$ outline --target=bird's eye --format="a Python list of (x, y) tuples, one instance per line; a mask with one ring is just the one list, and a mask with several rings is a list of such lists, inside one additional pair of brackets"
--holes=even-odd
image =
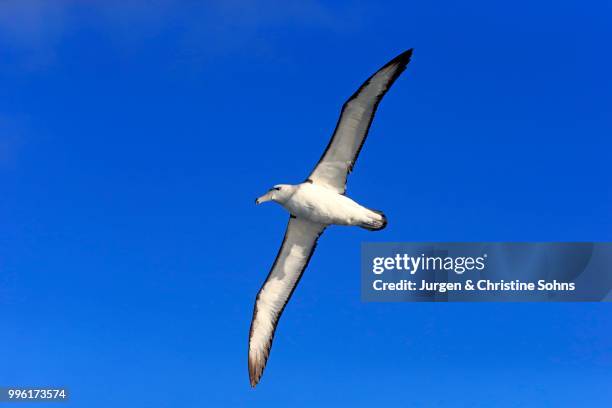
[(280, 191), (281, 189), (281, 187), (274, 187), (274, 190)]

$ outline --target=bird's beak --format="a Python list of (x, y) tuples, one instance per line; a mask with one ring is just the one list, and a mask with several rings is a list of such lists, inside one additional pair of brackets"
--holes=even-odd
[(272, 200), (272, 191), (270, 191), (265, 194), (257, 198), (255, 201), (256, 204), (260, 204), (264, 202)]

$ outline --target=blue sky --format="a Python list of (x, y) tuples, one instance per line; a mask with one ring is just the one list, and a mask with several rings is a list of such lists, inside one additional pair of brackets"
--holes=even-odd
[[(1, 1), (0, 7), (0, 385), (66, 385), (73, 391), (72, 407), (314, 406), (608, 406), (612, 397), (612, 314), (608, 304), (365, 304), (360, 302), (359, 248), (363, 241), (612, 241), (610, 166), (612, 107), (610, 3), (602, 1), (429, 2), (315, 1), (108, 2), (88, 6), (76, 1)], [(253, 301), (280, 245), (287, 217), (278, 205), (255, 207), (253, 199), (274, 184), (302, 181), (318, 159), (334, 127), (341, 104), (376, 69), (399, 52), (415, 47), (413, 62), (385, 98), (349, 184), (348, 194), (368, 206), (386, 211), (390, 226), (378, 233), (338, 227), (328, 229), (283, 316), (266, 373), (256, 391), (248, 386), (247, 339)]]

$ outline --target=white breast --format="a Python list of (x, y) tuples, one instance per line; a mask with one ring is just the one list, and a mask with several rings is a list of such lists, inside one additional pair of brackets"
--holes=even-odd
[(303, 183), (298, 186), (297, 190), (291, 198), (283, 205), (291, 214), (319, 223), (327, 224), (350, 225), (357, 225), (365, 219), (371, 211), (347, 197), (327, 188), (310, 183)]

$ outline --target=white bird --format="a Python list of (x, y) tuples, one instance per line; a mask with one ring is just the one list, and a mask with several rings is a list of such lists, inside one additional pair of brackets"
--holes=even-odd
[(347, 177), (351, 171), (365, 140), (379, 103), (393, 83), (405, 69), (413, 53), (411, 49), (397, 56), (372, 75), (344, 104), (332, 138), (318, 163), (306, 181), (297, 185), (278, 184), (256, 200), (257, 204), (269, 201), (276, 201), (291, 214), (281, 247), (267, 278), (257, 295), (250, 329), (248, 361), (250, 384), (254, 388), (262, 376), (269, 354), (278, 321), (313, 253), (318, 239), (326, 227), (333, 224), (338, 225), (358, 226), (370, 230), (381, 230), (388, 224), (383, 212), (366, 208), (344, 195)]

